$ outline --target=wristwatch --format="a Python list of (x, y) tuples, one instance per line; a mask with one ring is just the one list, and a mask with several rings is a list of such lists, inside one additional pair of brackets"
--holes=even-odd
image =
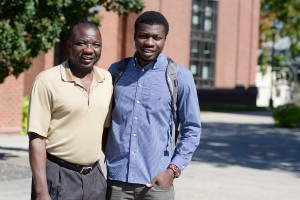
[(174, 178), (178, 178), (180, 175), (181, 174), (181, 170), (174, 164), (170, 164), (167, 168), (167, 169), (171, 169), (172, 170), (174, 174)]

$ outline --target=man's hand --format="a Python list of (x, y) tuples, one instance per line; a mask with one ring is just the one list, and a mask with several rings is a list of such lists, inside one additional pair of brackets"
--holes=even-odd
[(170, 169), (165, 170), (167, 171), (161, 172), (152, 179), (151, 182), (146, 184), (147, 187), (153, 187), (155, 184), (161, 187), (167, 188), (172, 186), (173, 184), (174, 176), (174, 172)]

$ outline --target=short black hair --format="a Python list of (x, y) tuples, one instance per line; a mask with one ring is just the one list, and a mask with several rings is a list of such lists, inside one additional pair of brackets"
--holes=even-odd
[(99, 31), (100, 32), (99, 28), (98, 27), (98, 26), (93, 23), (89, 21), (82, 21), (84, 22), (80, 22), (73, 26), (73, 27), (70, 34), (70, 39), (72, 39), (72, 38), (76, 32), (79, 28), (92, 29), (96, 31)]
[(169, 25), (167, 20), (161, 13), (154, 11), (147, 11), (138, 16), (138, 17), (135, 22), (134, 29), (136, 33), (138, 29), (140, 25), (140, 24), (157, 25), (163, 25), (164, 27), (166, 36), (168, 35), (169, 29)]

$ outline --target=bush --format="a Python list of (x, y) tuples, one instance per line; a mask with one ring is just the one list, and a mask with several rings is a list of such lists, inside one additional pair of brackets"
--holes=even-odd
[(300, 107), (293, 104), (286, 104), (288, 105), (279, 106), (273, 110), (273, 117), (275, 121), (275, 126), (279, 127), (283, 127), (294, 128), (300, 127)]
[(30, 97), (26, 96), (23, 98), (22, 105), (22, 132), (21, 130), (22, 134), (27, 134), (27, 126), (28, 110), (29, 102), (29, 98)]

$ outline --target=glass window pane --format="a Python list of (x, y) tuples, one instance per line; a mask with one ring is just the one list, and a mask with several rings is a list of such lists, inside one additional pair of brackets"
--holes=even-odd
[(195, 15), (193, 15), (192, 22), (193, 25), (199, 25), (200, 21), (199, 23), (200, 19), (199, 21), (199, 16)]
[(199, 72), (199, 62), (195, 61), (191, 63), (190, 68), (191, 71), (194, 76), (197, 76)]
[(199, 55), (199, 43), (197, 42), (192, 42), (191, 47), (191, 56), (194, 57), (198, 57)]
[(211, 31), (212, 30), (212, 26), (211, 19), (205, 19), (204, 24), (204, 30), (207, 31)]
[(197, 87), (206, 88), (213, 87), (214, 83), (214, 74), (215, 58), (216, 38), (217, 14), (217, 5), (218, 1), (212, 0), (193, 0), (192, 13), (192, 18), (191, 20), (192, 24), (190, 58), (191, 58), (190, 65), (190, 69), (194, 76)]
[(206, 65), (205, 64), (202, 68), (202, 78), (204, 79), (208, 79), (209, 77), (209, 67)]
[(207, 6), (205, 8), (205, 16), (208, 17), (212, 16), (212, 8)]
[(200, 8), (198, 4), (194, 4), (193, 7), (193, 13), (198, 13), (200, 9)]

